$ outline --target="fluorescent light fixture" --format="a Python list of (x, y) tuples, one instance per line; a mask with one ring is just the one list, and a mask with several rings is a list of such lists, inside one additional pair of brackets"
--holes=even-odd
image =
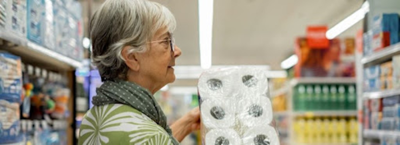
[(213, 5), (214, 1), (212, 0), (198, 0), (199, 12), (199, 37), (200, 53), (200, 57), (201, 67), (204, 69), (208, 69), (211, 67), (212, 63), (212, 36), (213, 16)]
[(163, 91), (167, 91), (169, 87), (170, 86), (166, 85), (159, 90)]
[(90, 45), (90, 39), (86, 37), (84, 37), (82, 43), (83, 43), (83, 47), (87, 49), (90, 48), (91, 43)]
[(332, 39), (336, 37), (349, 28), (364, 18), (366, 13), (369, 12), (369, 4), (367, 0), (361, 7), (361, 8), (356, 11), (349, 16), (343, 20), (327, 31), (326, 36), (328, 39)]
[(288, 58), (281, 62), (281, 68), (286, 69), (288, 69), (292, 67), (296, 64), (297, 64), (298, 60), (298, 59), (297, 55), (294, 54), (292, 55)]

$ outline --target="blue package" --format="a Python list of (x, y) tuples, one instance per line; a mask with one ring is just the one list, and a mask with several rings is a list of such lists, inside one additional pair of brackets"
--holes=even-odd
[(39, 45), (43, 45), (43, 28), (42, 20), (44, 7), (43, 2), (42, 0), (28, 0), (27, 3), (27, 8), (28, 12), (27, 17), (27, 38), (32, 41), (38, 44)]
[(368, 55), (372, 54), (373, 51), (371, 43), (372, 43), (372, 31), (370, 30), (368, 31), (365, 33), (364, 32), (363, 39), (363, 52), (364, 56), (368, 56)]
[(383, 106), (392, 106), (400, 103), (400, 97), (398, 96), (394, 96), (392, 97), (388, 97), (383, 99)]
[(0, 88), (0, 117), (0, 122), (1, 126), (0, 131), (0, 144), (4, 144), (17, 143), (21, 142), (22, 140), (20, 133), (19, 124), (20, 117), (19, 113), (19, 106), (22, 89), (22, 81), (21, 62), (20, 58), (16, 56), (6, 53), (0, 53), (0, 71)]
[(380, 90), (380, 77), (379, 79), (380, 73), (380, 67), (378, 66), (371, 66), (373, 67), (366, 68), (364, 71), (364, 87), (365, 91), (376, 91)]
[(374, 35), (379, 34), (383, 32), (389, 32), (390, 38), (390, 44), (395, 44), (399, 42), (400, 41), (399, 34), (399, 15), (396, 13), (385, 13), (376, 16), (373, 18), (375, 27), (374, 25), (373, 31)]

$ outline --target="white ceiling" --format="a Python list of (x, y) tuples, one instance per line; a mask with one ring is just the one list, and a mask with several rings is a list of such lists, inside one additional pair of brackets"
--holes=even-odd
[[(280, 62), (285, 59), (293, 53), (293, 46), (296, 37), (305, 35), (306, 27), (310, 25), (325, 25), (332, 27), (346, 17), (359, 8), (362, 4), (364, 0), (214, 0), (214, 11), (212, 61), (213, 65), (270, 65), (272, 69), (280, 69)], [(183, 53), (181, 57), (177, 59), (177, 65), (200, 65), (198, 22), (198, 13), (197, 0), (154, 0), (168, 7), (175, 16), (178, 24), (177, 30), (174, 35), (178, 46), (182, 49)], [(348, 36), (355, 36), (356, 31), (362, 28), (361, 22), (359, 22), (339, 37)], [(101, 4), (103, 0), (93, 0), (93, 12)], [(87, 3), (83, 0), (83, 7)]]

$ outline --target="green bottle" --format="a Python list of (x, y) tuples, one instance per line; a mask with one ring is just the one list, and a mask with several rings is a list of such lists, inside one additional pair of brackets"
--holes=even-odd
[(329, 110), (329, 109), (331, 106), (330, 102), (329, 87), (326, 85), (324, 85), (322, 89), (322, 95), (321, 100), (322, 110)]
[(356, 110), (357, 108), (357, 99), (356, 90), (354, 85), (348, 85), (348, 90), (346, 91), (348, 91), (347, 95), (348, 94), (347, 101), (348, 105), (347, 103), (347, 109), (350, 110)]
[(330, 100), (331, 108), (330, 106), (329, 110), (337, 110), (338, 108), (338, 98), (337, 89), (335, 85), (331, 85), (330, 88)]
[(322, 108), (322, 101), (321, 86), (319, 85), (315, 85), (314, 90), (314, 105), (315, 103), (314, 108), (316, 110), (321, 110)]
[(305, 110), (305, 96), (306, 98), (305, 86), (301, 85), (298, 86), (298, 91), (297, 102), (295, 106), (299, 106), (296, 108), (301, 111)]
[(311, 85), (307, 86), (307, 88), (306, 102), (304, 103), (306, 103), (305, 108), (306, 106), (306, 110), (314, 110), (314, 102), (313, 87), (314, 86)]
[(345, 87), (342, 85), (341, 84), (338, 88), (338, 92), (337, 97), (338, 98), (337, 102), (337, 106), (339, 110), (345, 110), (346, 108), (346, 96)]

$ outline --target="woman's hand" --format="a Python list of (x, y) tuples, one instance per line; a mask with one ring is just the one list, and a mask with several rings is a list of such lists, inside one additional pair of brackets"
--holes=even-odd
[(189, 134), (194, 131), (200, 129), (200, 112), (199, 107), (196, 107), (188, 113), (171, 125), (171, 129), (174, 137), (180, 142)]

